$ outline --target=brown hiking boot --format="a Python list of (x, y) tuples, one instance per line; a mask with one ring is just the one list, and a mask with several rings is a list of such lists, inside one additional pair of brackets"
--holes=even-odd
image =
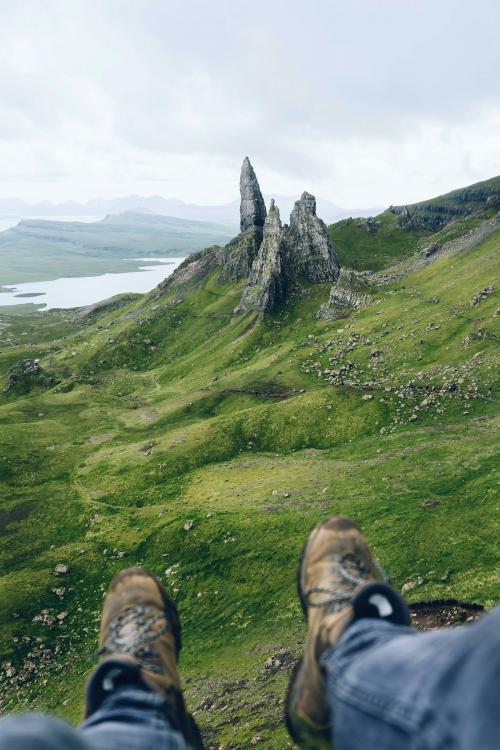
[[(298, 591), (303, 610), (307, 618), (307, 637), (303, 656), (292, 676), (287, 693), (286, 718), (287, 726), (292, 739), (303, 748), (331, 748), (331, 718), (327, 707), (319, 661), (322, 654), (329, 647), (335, 645), (351, 621), (359, 616), (370, 617), (379, 617), (392, 614), (391, 606), (385, 599), (385, 589), (399, 596), (387, 586), (382, 587), (383, 595), (376, 595), (380, 584), (372, 585), (377, 581), (387, 582), (387, 576), (371, 555), (366, 539), (358, 526), (346, 518), (332, 517), (318, 524), (311, 532), (302, 553), (298, 573)], [(381, 612), (376, 606), (382, 602)]]
[[(164, 699), (169, 717), (186, 739), (188, 746), (195, 748), (202, 747), (200, 736), (193, 719), (186, 711), (177, 668), (177, 661), (181, 647), (181, 627), (176, 607), (161, 583), (152, 575), (142, 568), (137, 567), (124, 570), (117, 574), (112, 581), (105, 597), (100, 630), (98, 654), (102, 665), (109, 663), (110, 671), (103, 670), (102, 686), (89, 691), (86, 715), (96, 709), (90, 704), (100, 700), (102, 692), (113, 689), (113, 681), (123, 679), (119, 665), (123, 665), (123, 675), (135, 671), (143, 681)], [(92, 692), (97, 692), (97, 697), (89, 697)]]

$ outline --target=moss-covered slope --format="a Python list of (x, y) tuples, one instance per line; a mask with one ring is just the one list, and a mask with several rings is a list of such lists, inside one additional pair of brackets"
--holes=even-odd
[[(189, 700), (210, 746), (248, 747), (252, 737), (261, 736), (267, 748), (287, 747), (281, 706), (287, 671), (264, 664), (279, 651), (285, 666), (299, 649), (303, 624), (294, 589), (295, 564), (308, 528), (328, 513), (353, 516), (366, 530), (380, 560), (412, 601), (453, 597), (492, 606), (498, 595), (498, 501), (496, 475), (498, 412), (494, 399), (498, 376), (498, 293), (493, 289), (473, 304), (498, 276), (500, 237), (498, 232), (472, 251), (443, 257), (397, 282), (374, 291), (370, 303), (347, 319), (328, 323), (315, 318), (329, 294), (330, 284), (308, 285), (273, 316), (232, 315), (245, 282), (221, 284), (217, 267), (203, 283), (198, 279), (82, 320), (60, 312), (33, 318), (1, 317), (0, 371), (3, 378), (16, 359), (35, 358), (62, 382), (49, 389), (0, 396), (0, 459), (1, 501), (0, 654), (3, 709), (47, 708), (76, 721), (81, 713), (84, 681), (91, 667), (102, 596), (114, 572), (127, 564), (143, 564), (160, 576), (178, 600), (186, 643), (181, 662)], [(384, 262), (397, 254), (389, 239), (379, 242)], [(54, 573), (57, 564), (69, 565), (67, 574)]]

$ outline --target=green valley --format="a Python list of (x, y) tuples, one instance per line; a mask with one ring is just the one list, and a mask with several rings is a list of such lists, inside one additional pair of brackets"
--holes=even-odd
[[(450, 599), (491, 607), (498, 596), (498, 383), (500, 227), (496, 202), (483, 192), (466, 214), (449, 211), (436, 229), (417, 211), (387, 212), (371, 220), (344, 220), (323, 231), (308, 193), (302, 197), (290, 226), (282, 229), (277, 214), (243, 216), (241, 234), (231, 244), (193, 254), (166, 282), (146, 295), (80, 315), (74, 310), (0, 315), (0, 375), (9, 386), (0, 396), (0, 670), (2, 710), (48, 709), (76, 723), (82, 714), (84, 682), (91, 671), (103, 594), (113, 574), (126, 565), (143, 565), (159, 576), (178, 603), (183, 627), (182, 669), (187, 699), (209, 747), (245, 748), (258, 736), (268, 749), (291, 746), (283, 724), (283, 701), (289, 668), (301, 650), (304, 624), (295, 592), (295, 567), (309, 527), (328, 514), (349, 515), (364, 528), (379, 559), (411, 603)], [(345, 286), (342, 306), (332, 294), (346, 266), (359, 272), (362, 294)]]

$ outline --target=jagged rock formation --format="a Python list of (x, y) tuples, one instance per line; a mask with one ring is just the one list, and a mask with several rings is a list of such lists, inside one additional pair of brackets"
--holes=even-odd
[(366, 272), (357, 272), (353, 270), (341, 268), (337, 281), (332, 287), (328, 301), (321, 306), (316, 318), (323, 320), (332, 320), (347, 317), (351, 311), (358, 309), (370, 301), (370, 274)]
[(240, 208), (240, 231), (244, 232), (255, 227), (263, 227), (266, 216), (266, 208), (254, 170), (248, 157), (244, 158), (240, 176), (240, 195), (241, 199)]
[(224, 283), (232, 281), (237, 281), (249, 277), (253, 263), (257, 256), (263, 237), (263, 231), (262, 227), (252, 227), (241, 233), (220, 250), (218, 259), (218, 263), (220, 267), (220, 273), (218, 279), (219, 283)]
[(60, 381), (46, 372), (39, 364), (37, 360), (27, 358), (13, 365), (8, 372), (4, 392), (14, 392), (18, 394), (28, 393), (35, 386), (48, 388), (59, 383)]
[(290, 226), (282, 227), (278, 210), (272, 201), (270, 212), (264, 227), (264, 239), (260, 248), (239, 306), (236, 311), (254, 309), (264, 312), (272, 311), (284, 298), (287, 292), (300, 285), (301, 280), (316, 283), (336, 280), (339, 274), (340, 262), (330, 242), (326, 226), (323, 221), (316, 216), (316, 199), (305, 191), (295, 205), (290, 218)]
[(282, 244), (283, 234), (279, 211), (272, 200), (269, 212), (264, 223), (263, 238), (257, 257), (254, 261), (247, 285), (243, 293), (240, 305), (235, 312), (254, 309), (266, 312), (273, 310), (282, 299), (284, 295), (285, 288), (282, 259)]
[(240, 175), (240, 234), (226, 245), (222, 250), (219, 257), (221, 271), (218, 281), (222, 283), (248, 278), (263, 239), (263, 229), (267, 213), (264, 200), (253, 168), (248, 157), (244, 158)]
[(253, 309), (263, 312), (269, 312), (282, 302), (286, 294), (299, 286), (303, 281), (316, 283), (336, 281), (341, 266), (329, 238), (326, 225), (316, 214), (316, 199), (305, 191), (295, 205), (290, 218), (290, 226), (282, 226), (278, 208), (272, 202), (268, 216), (256, 175), (247, 156), (243, 162), (240, 180), (241, 203), (240, 210), (240, 234), (223, 247), (215, 246), (199, 253), (191, 255), (172, 275), (157, 287), (156, 295), (160, 296), (170, 289), (189, 284), (203, 283), (214, 270), (219, 284), (248, 279), (240, 303), (235, 312)]
[(340, 263), (330, 241), (326, 225), (316, 214), (316, 198), (305, 191), (295, 204), (290, 217), (290, 225), (286, 232), (286, 258), (287, 276), (297, 280), (301, 279), (316, 283), (337, 280), (340, 268)]

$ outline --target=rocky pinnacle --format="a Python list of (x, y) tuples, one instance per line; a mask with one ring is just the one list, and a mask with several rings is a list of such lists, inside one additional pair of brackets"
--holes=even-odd
[(251, 272), (239, 306), (236, 311), (241, 312), (249, 309), (253, 309), (263, 312), (270, 312), (281, 302), (285, 291), (285, 279), (283, 273), (281, 253), (282, 226), (278, 209), (275, 205), (274, 200), (271, 200), (270, 210), (265, 220), (263, 232), (263, 240), (259, 250), (258, 255), (253, 264)]
[(257, 227), (263, 227), (266, 216), (266, 208), (254, 170), (248, 157), (245, 157), (242, 166), (240, 178), (240, 193), (241, 197), (240, 212), (240, 231), (243, 232), (249, 229)]
[(338, 276), (340, 265), (338, 257), (330, 241), (326, 225), (316, 214), (316, 197), (305, 191), (295, 204), (290, 217), (290, 224), (286, 239), (287, 249), (286, 258), (287, 270), (290, 276), (294, 277), (298, 280), (302, 279), (317, 283), (336, 280)]

